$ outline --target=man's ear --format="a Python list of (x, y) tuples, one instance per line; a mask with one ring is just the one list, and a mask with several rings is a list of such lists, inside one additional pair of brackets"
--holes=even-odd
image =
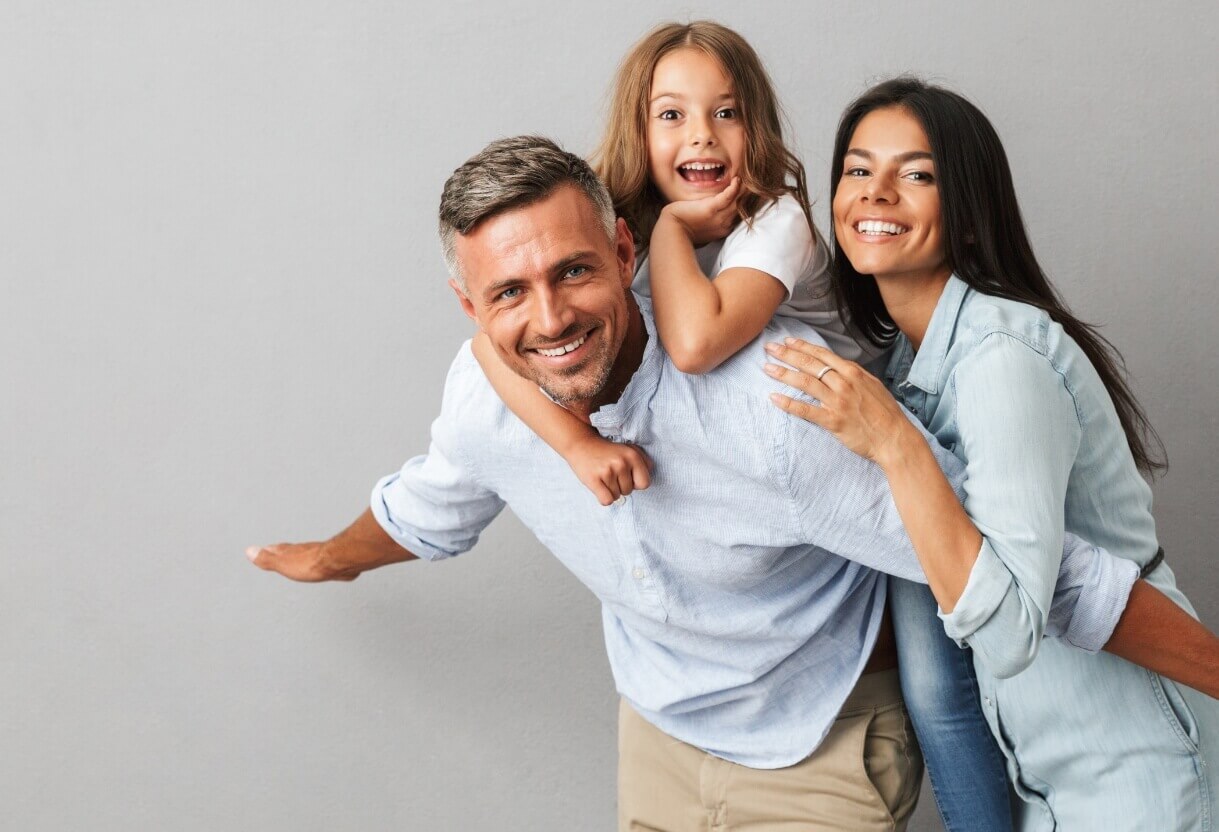
[(633, 236), (625, 220), (619, 216), (616, 223), (616, 232), (615, 251), (619, 266), (624, 287), (629, 289), (633, 282), (635, 270), (635, 249)]
[(473, 305), (465, 291), (456, 279), (451, 278), (448, 282), (450, 286), (457, 296), (460, 304), (466, 315), (477, 324), (478, 323), (476, 313)]

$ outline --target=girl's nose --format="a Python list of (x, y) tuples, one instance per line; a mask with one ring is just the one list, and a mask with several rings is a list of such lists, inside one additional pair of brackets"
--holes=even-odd
[(690, 128), (690, 142), (693, 147), (705, 147), (714, 145), (716, 141), (714, 130), (712, 125), (706, 121), (692, 121)]

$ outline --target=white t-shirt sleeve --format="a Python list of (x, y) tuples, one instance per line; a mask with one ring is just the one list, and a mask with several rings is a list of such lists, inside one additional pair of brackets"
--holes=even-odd
[(808, 271), (816, 253), (816, 244), (806, 218), (798, 202), (789, 195), (784, 195), (761, 211), (750, 224), (742, 223), (726, 238), (715, 268), (716, 274), (727, 269), (741, 267), (754, 269), (771, 275), (784, 285), (790, 300), (797, 284)]

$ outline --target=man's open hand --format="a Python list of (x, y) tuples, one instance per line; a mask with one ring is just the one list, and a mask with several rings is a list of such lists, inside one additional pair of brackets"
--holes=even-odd
[(300, 544), (283, 543), (262, 547), (252, 546), (246, 549), (246, 556), (259, 568), (278, 573), (293, 580), (305, 582), (316, 582), (333, 580), (350, 581), (359, 576), (363, 570), (357, 567), (343, 567), (335, 563), (328, 553), (326, 542), (312, 542)]
[(299, 543), (280, 543), (264, 547), (252, 546), (246, 549), (246, 555), (258, 568), (278, 573), (293, 580), (305, 582), (338, 581), (352, 581), (365, 571), (386, 565), (415, 559), (415, 555), (399, 545), (382, 530), (370, 511), (366, 509), (348, 528), (329, 540), (322, 542)]

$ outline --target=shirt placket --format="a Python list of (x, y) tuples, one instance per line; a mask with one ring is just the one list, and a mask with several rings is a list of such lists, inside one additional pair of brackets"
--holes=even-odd
[[(652, 611), (659, 620), (667, 620), (667, 613), (656, 577), (656, 565), (643, 543), (639, 528), (637, 509), (639, 498), (630, 495), (619, 497), (609, 508), (618, 543), (618, 550), (625, 561), (626, 572), (634, 595), (643, 607)], [(603, 438), (616, 443), (632, 441), (624, 434), (624, 427), (620, 422), (601, 426), (599, 430)]]

